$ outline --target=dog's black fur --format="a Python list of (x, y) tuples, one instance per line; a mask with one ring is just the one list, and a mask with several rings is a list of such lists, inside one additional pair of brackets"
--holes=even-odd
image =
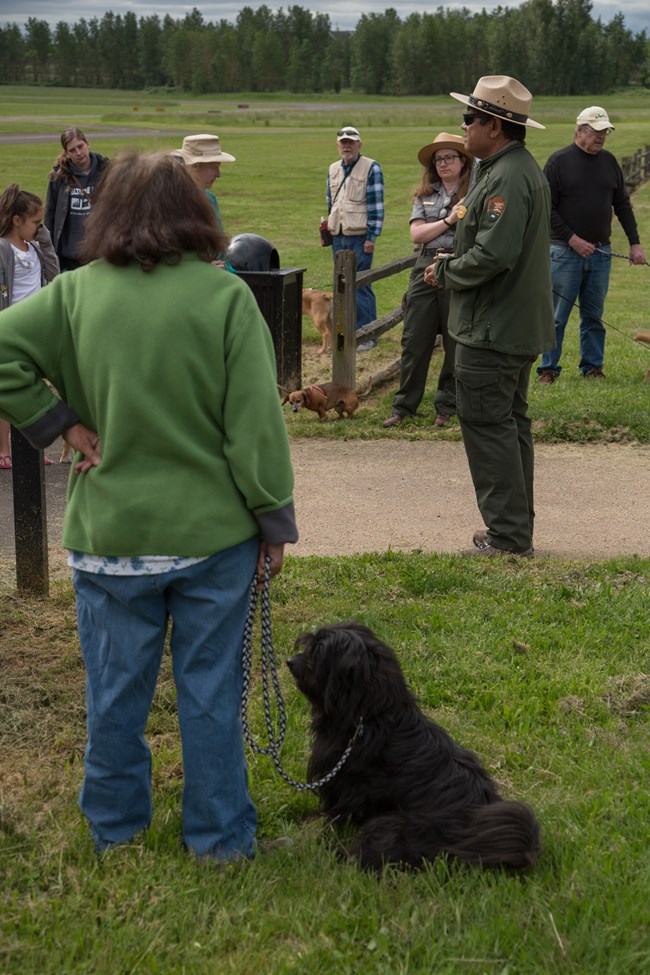
[(332, 769), (343, 753), (362, 718), (364, 728), (355, 741), (348, 761), (332, 780), (319, 788), (321, 811), (330, 819), (360, 827), (347, 852), (366, 869), (380, 870), (385, 863), (417, 868), (444, 852), (463, 861), (488, 867), (503, 865), (518, 868), (534, 865), (541, 851), (539, 825), (531, 808), (522, 802), (502, 800), (496, 786), (475, 755), (456, 743), (448, 733), (422, 713), (405, 681), (395, 654), (365, 627), (355, 622), (324, 627), (315, 633), (304, 633), (296, 640), (296, 654), (287, 662), (298, 687), (311, 704), (313, 747), (308, 769), (309, 780), (316, 782)]

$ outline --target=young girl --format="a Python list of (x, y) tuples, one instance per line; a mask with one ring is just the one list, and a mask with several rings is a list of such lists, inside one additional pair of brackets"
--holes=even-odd
[[(21, 190), (17, 184), (10, 184), (0, 196), (0, 311), (40, 290), (42, 286), (52, 280), (59, 273), (59, 262), (53, 248), (50, 236), (43, 224), (44, 208), (41, 199), (33, 193)], [(0, 470), (9, 470), (12, 466), (9, 443), (10, 423), (0, 418)]]

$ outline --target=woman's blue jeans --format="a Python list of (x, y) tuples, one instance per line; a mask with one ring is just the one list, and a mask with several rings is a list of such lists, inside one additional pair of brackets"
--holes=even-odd
[(97, 851), (128, 841), (152, 821), (151, 752), (144, 734), (161, 662), (168, 623), (171, 618), (171, 649), (184, 767), (183, 812), (183, 839), (190, 851), (224, 860), (254, 855), (257, 815), (249, 793), (240, 714), (243, 633), (249, 593), (259, 551), (259, 538), (253, 538), (184, 569), (155, 575), (117, 576), (74, 571), (80, 641), (87, 675), (87, 745), (85, 755), (85, 778), (79, 797), (80, 808), (90, 823)]
[(552, 244), (551, 249), (551, 264), (556, 340), (555, 348), (543, 354), (541, 363), (537, 368), (537, 372), (551, 369), (557, 376), (561, 372), (560, 359), (566, 326), (575, 302), (578, 301), (580, 316), (580, 371), (584, 374), (595, 368), (602, 368), (604, 360), (605, 332), (602, 316), (609, 283), (611, 264), (611, 249), (609, 245), (601, 245), (604, 253), (594, 252), (590, 257), (581, 258), (571, 247)]

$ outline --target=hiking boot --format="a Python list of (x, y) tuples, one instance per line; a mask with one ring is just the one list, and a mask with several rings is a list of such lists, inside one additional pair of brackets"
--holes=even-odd
[(533, 547), (521, 550), (497, 548), (490, 543), (488, 537), (488, 531), (484, 529), (475, 532), (472, 538), (474, 549), (464, 551), (462, 554), (470, 555), (474, 556), (479, 555), (490, 557), (494, 557), (500, 555), (516, 555), (522, 557), (532, 557), (534, 553)]
[(531, 547), (524, 550), (507, 549), (497, 548), (486, 542), (481, 546), (476, 546), (472, 549), (464, 550), (461, 554), (469, 556), (498, 557), (510, 555), (529, 558), (534, 555), (534, 549)]
[(558, 377), (556, 373), (551, 369), (543, 369), (538, 375), (537, 382), (541, 384), (553, 384)]
[(583, 373), (584, 378), (595, 379), (604, 379), (606, 378), (604, 373), (600, 367), (595, 367), (590, 369)]
[(383, 422), (383, 427), (386, 428), (397, 426), (402, 422), (404, 418), (401, 414), (394, 413)]
[(452, 414), (442, 413), (438, 413), (432, 424), (436, 427), (444, 427), (450, 422), (452, 418)]

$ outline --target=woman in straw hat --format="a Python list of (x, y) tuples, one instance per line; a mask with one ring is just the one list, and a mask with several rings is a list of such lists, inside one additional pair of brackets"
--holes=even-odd
[(469, 185), (474, 156), (465, 149), (463, 137), (442, 132), (418, 152), (418, 159), (424, 168), (420, 183), (415, 192), (415, 199), (410, 221), (410, 236), (420, 252), (409, 282), (406, 300), (400, 369), (400, 386), (394, 399), (392, 414), (383, 424), (387, 429), (401, 424), (404, 418), (415, 415), (424, 394), (429, 367), (437, 335), (443, 336), (444, 356), (434, 400), (436, 412), (435, 426), (445, 426), (456, 412), (454, 368), (455, 345), (447, 330), (449, 294), (441, 289), (433, 289), (424, 282), (424, 272), (438, 250), (452, 251), (459, 210)]

